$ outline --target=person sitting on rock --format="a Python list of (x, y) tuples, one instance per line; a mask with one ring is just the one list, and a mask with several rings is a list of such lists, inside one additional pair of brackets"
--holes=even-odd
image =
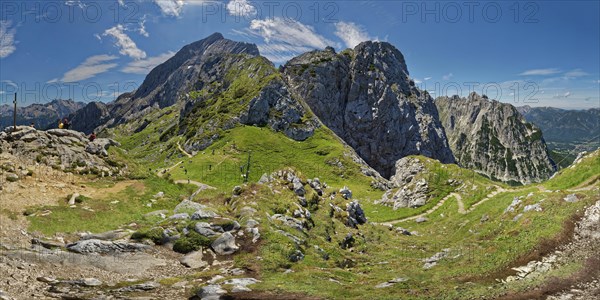
[(58, 123), (58, 127), (59, 129), (63, 129), (64, 128), (64, 124), (59, 118)]
[(96, 139), (96, 134), (93, 132), (92, 132), (89, 137), (89, 141), (92, 142)]
[(69, 129), (71, 125), (68, 119), (66, 118), (65, 117), (63, 121), (64, 129)]
[(35, 129), (35, 124), (33, 121), (30, 125), (30, 127)]

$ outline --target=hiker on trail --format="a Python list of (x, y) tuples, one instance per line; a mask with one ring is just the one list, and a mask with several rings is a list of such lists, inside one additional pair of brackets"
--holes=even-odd
[(69, 129), (71, 125), (68, 119), (66, 118), (64, 118), (63, 123), (64, 129)]
[(59, 129), (63, 129), (64, 128), (64, 124), (59, 118), (58, 121), (58, 127)]
[(96, 135), (95, 132), (92, 132), (89, 137), (89, 141), (92, 142), (96, 139)]

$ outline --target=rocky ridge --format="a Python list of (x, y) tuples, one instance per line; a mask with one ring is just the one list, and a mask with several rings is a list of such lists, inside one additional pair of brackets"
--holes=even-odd
[(292, 92), (307, 103), (320, 120), (353, 148), (371, 166), (388, 179), (393, 173), (392, 169), (397, 160), (407, 155), (420, 154), (448, 163), (455, 162), (443, 129), (438, 119), (437, 109), (428, 93), (419, 90), (410, 78), (403, 55), (391, 44), (384, 42), (362, 42), (353, 49), (345, 50), (338, 54), (330, 47), (322, 51), (314, 51), (303, 54), (289, 61), (283, 68), (284, 77)]
[(435, 102), (439, 112), (440, 119), (445, 129), (453, 153), (457, 161), (462, 167), (475, 170), (491, 178), (506, 181), (512, 181), (524, 184), (541, 181), (549, 178), (556, 170), (555, 164), (549, 156), (547, 147), (540, 129), (530, 123), (526, 122), (516, 108), (509, 104), (504, 104), (472, 92), (467, 98), (461, 98), (457, 96), (437, 98)]

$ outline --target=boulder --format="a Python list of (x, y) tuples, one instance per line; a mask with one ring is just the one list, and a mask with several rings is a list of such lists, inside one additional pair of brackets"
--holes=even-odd
[(181, 264), (187, 267), (192, 269), (203, 268), (207, 266), (208, 264), (207, 262), (202, 260), (203, 256), (202, 249), (201, 247), (198, 251), (191, 252), (187, 254), (182, 258), (180, 260)]
[(131, 243), (123, 240), (111, 241), (106, 241), (95, 239), (90, 239), (88, 240), (83, 240), (67, 245), (67, 250), (78, 253), (83, 254), (89, 254), (93, 253), (104, 254), (113, 253), (132, 252), (136, 252), (148, 250), (150, 246), (142, 244), (136, 243)]
[(221, 255), (230, 255), (238, 251), (239, 247), (235, 244), (235, 238), (231, 233), (227, 232), (225, 232), (211, 244), (212, 249), (218, 254)]
[(344, 199), (351, 199), (352, 197), (352, 193), (350, 189), (348, 187), (344, 186), (343, 188), (339, 190), (339, 192)]

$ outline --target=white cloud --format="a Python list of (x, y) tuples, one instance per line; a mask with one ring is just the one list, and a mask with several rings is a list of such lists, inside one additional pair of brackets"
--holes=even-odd
[[(179, 16), (184, 5), (185, 4), (183, 0), (154, 0), (155, 3), (159, 6), (161, 10), (164, 15), (169, 16), (177, 17)], [(196, 1), (191, 1), (192, 3)]]
[(0, 21), (0, 58), (4, 58), (8, 56), (13, 53), (16, 49), (16, 42), (14, 38), (17, 29), (11, 28), (11, 21)]
[(553, 98), (561, 99), (564, 98), (569, 98), (567, 97), (571, 96), (571, 92), (569, 91), (568, 91), (563, 94), (558, 94), (558, 93), (553, 96)]
[(261, 55), (273, 62), (280, 63), (284, 63), (298, 55), (298, 53), (305, 52), (312, 50), (312, 49), (306, 47), (296, 46), (292, 46), (285, 44), (262, 44), (257, 46)]
[(119, 5), (121, 6), (125, 6), (125, 4), (124, 0), (118, 0)]
[(372, 39), (367, 32), (363, 27), (352, 22), (339, 22), (335, 24), (336, 30), (334, 34), (340, 38), (349, 48), (353, 48), (361, 42), (367, 41)]
[(454, 76), (453, 73), (448, 73), (450, 74), (443, 75), (442, 79), (444, 80), (448, 80)]
[(230, 1), (229, 1), (226, 7), (227, 10), (230, 15), (244, 17), (252, 17), (256, 15), (257, 11), (255, 7), (246, 0), (232, 0)]
[(120, 54), (129, 56), (135, 59), (142, 59), (146, 57), (146, 53), (142, 50), (139, 49), (135, 43), (128, 35), (124, 33), (124, 29), (123, 25), (119, 24), (115, 26), (106, 30), (103, 34), (103, 36), (112, 36), (115, 40), (115, 46), (121, 49), (119, 51)]
[[(75, 82), (87, 79), (95, 76), (101, 73), (103, 73), (117, 66), (118, 64), (110, 62), (117, 59), (117, 56), (103, 55), (96, 55), (88, 58), (81, 64), (75, 68), (66, 72), (60, 81), (65, 82)], [(48, 82), (55, 82), (58, 80), (52, 80)]]
[(146, 18), (145, 20), (146, 15), (144, 15), (144, 16), (140, 22), (138, 24), (139, 26), (137, 30), (140, 35), (147, 37), (149, 37), (149, 33), (146, 30), (145, 26)]
[(546, 75), (550, 75), (559, 73), (561, 72), (557, 69), (553, 68), (548, 68), (544, 69), (537, 69), (527, 70), (517, 75), (526, 76), (531, 76), (542, 75), (540, 76)]
[(259, 36), (260, 36), (268, 43), (274, 42), (287, 44), (292, 46), (307, 47), (321, 49), (334, 44), (333, 42), (316, 33), (313, 27), (291, 19), (285, 19), (278, 17), (261, 20), (257, 19), (251, 21), (250, 30)]
[(79, 8), (84, 9), (86, 5), (79, 0), (68, 0), (70, 1), (65, 1), (65, 3), (64, 4), (68, 6), (78, 6)]
[(433, 77), (425, 77), (424, 80), (425, 81), (429, 80)]
[(580, 77), (589, 75), (589, 74), (581, 69), (574, 69), (574, 70), (567, 72), (564, 75), (567, 77)]
[(125, 73), (140, 74), (144, 75), (149, 73), (153, 68), (171, 58), (176, 53), (171, 51), (154, 57), (149, 57), (145, 59), (133, 61), (123, 68), (121, 71)]

